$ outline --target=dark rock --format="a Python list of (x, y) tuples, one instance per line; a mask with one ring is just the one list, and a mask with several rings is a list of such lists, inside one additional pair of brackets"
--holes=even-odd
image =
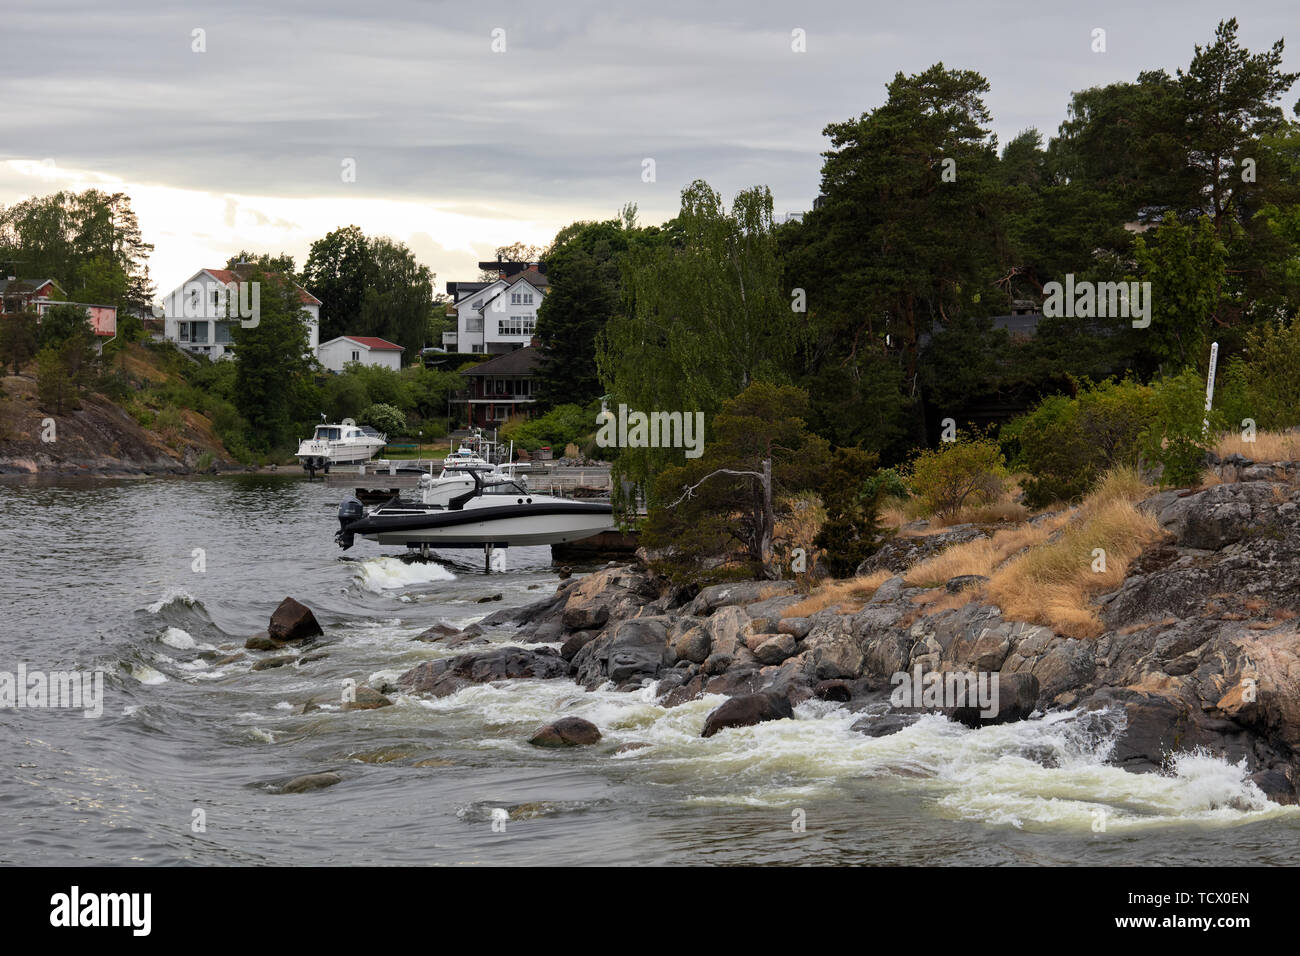
[(677, 636), (673, 643), (673, 650), (678, 659), (700, 664), (707, 660), (711, 649), (712, 641), (709, 631), (702, 625), (689, 628)]
[(290, 597), (286, 597), (272, 614), (267, 630), (268, 636), (279, 641), (292, 642), (320, 636), (324, 633), (310, 609)]
[(997, 710), (992, 716), (985, 716), (978, 705), (953, 708), (946, 712), (949, 719), (973, 728), (985, 725), (1006, 723), (1026, 719), (1035, 710), (1039, 693), (1039, 684), (1035, 675), (1022, 673), (998, 674), (996, 701), (990, 702)]
[(810, 618), (802, 617), (783, 618), (777, 625), (777, 632), (791, 635), (797, 641), (804, 640), (811, 628), (813, 623)]
[(675, 658), (667, 643), (669, 620), (661, 617), (627, 619), (614, 625), (600, 637), (581, 649), (572, 660), (574, 679), (590, 688), (597, 686), (607, 680), (619, 683), (657, 678), (660, 672), (675, 663)]
[(724, 703), (708, 715), (701, 736), (708, 738), (725, 728), (749, 726), (766, 721), (793, 718), (793, 710), (787, 697), (773, 693), (760, 693), (734, 698)]
[(515, 647), (509, 647), (481, 652), (471, 652), (448, 658), (423, 662), (404, 673), (397, 680), (397, 688), (409, 693), (427, 693), (437, 697), (446, 696), (472, 683), (486, 683), (499, 680), (528, 678), (551, 679), (567, 676), (569, 666), (554, 650), (547, 648), (533, 650)]
[(824, 680), (817, 683), (813, 689), (814, 695), (821, 700), (840, 702), (849, 702), (852, 696), (850, 683), (844, 680)]
[(789, 595), (794, 591), (794, 582), (749, 581), (715, 585), (702, 589), (686, 608), (686, 613), (695, 616), (709, 615), (720, 608), (731, 606), (755, 604), (775, 597)]
[(250, 637), (245, 642), (244, 646), (246, 649), (267, 651), (279, 649), (283, 647), (284, 643), (271, 638), (266, 632), (261, 632)]
[(332, 772), (324, 772), (304, 775), (291, 779), (281, 787), (279, 792), (283, 794), (296, 794), (324, 788), (335, 785), (341, 782), (342, 778), (339, 774)]
[(919, 720), (919, 715), (913, 714), (887, 713), (881, 715), (865, 717), (855, 722), (850, 729), (871, 737), (881, 737), (891, 735), (904, 729)]
[(896, 536), (885, 542), (878, 551), (863, 561), (856, 570), (856, 576), (864, 576), (882, 569), (899, 573), (953, 545), (988, 537), (987, 533), (971, 524), (954, 526), (946, 531), (931, 535), (915, 536)]
[(251, 670), (256, 671), (260, 671), (278, 668), (287, 664), (292, 664), (296, 658), (292, 655), (285, 655), (262, 659), (258, 661), (252, 666)]
[(1292, 784), (1285, 773), (1277, 769), (1266, 769), (1250, 775), (1247, 779), (1254, 784), (1273, 802), (1284, 805), (1297, 805), (1297, 790)]
[(472, 624), (462, 630), (458, 630), (439, 623), (412, 639), (424, 642), (438, 643), (451, 647), (472, 643), (485, 643), (484, 630), (479, 624)]
[(706, 675), (714, 675), (723, 673), (730, 667), (734, 660), (733, 656), (729, 654), (719, 653), (713, 653), (702, 663), (702, 673)]
[(598, 728), (590, 722), (578, 717), (564, 717), (541, 728), (530, 738), (529, 743), (535, 746), (552, 747), (582, 746), (593, 744), (601, 739), (601, 734)]
[(356, 687), (355, 692), (355, 700), (342, 702), (342, 711), (372, 710), (393, 705), (393, 701), (372, 687), (363, 684)]
[(572, 661), (579, 651), (598, 636), (593, 631), (578, 631), (569, 636), (560, 647), (560, 656), (567, 661)]
[(1264, 516), (1278, 507), (1270, 486), (1258, 483), (1216, 485), (1206, 490), (1175, 501), (1159, 512), (1160, 525), (1173, 533), (1178, 543), (1184, 547), (1214, 551), (1241, 540), (1264, 523)]
[(481, 597), (475, 602), (480, 604), (493, 602), (503, 600), (503, 595), (499, 593), (494, 595)]
[(946, 591), (953, 594), (963, 591), (976, 589), (981, 587), (988, 582), (989, 578), (984, 575), (970, 574), (956, 576), (948, 580), (945, 585)]
[(760, 663), (769, 665), (781, 663), (795, 653), (796, 640), (793, 636), (785, 634), (775, 634), (754, 649), (754, 655)]
[(431, 626), (412, 639), (424, 642), (436, 642), (454, 635), (461, 633), (461, 630), (453, 626), (441, 622)]

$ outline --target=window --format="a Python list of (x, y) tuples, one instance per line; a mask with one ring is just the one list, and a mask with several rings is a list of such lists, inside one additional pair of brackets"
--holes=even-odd
[(506, 319), (499, 320), (498, 324), (499, 334), (504, 335), (534, 335), (536, 320), (534, 316), (526, 315), (517, 315)]
[(517, 305), (521, 303), (521, 294), (517, 292), (511, 293), (511, 304)]
[(480, 344), (474, 344), (470, 346), (473, 353), (481, 353), (483, 350), (483, 346)]
[(186, 322), (178, 322), (178, 334), (180, 342), (189, 342), (189, 331), (190, 323)]
[(360, 352), (357, 350), (353, 350), (351, 353), (351, 357), (350, 361), (355, 362), (360, 362)]
[(533, 293), (523, 293), (523, 304), (533, 304)]

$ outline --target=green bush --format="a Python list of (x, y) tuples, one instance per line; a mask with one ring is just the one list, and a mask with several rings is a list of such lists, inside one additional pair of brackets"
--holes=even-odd
[(578, 405), (566, 404), (554, 407), (544, 415), (520, 422), (509, 422), (501, 430), (501, 437), (507, 441), (513, 440), (517, 446), (533, 451), (544, 446), (550, 446), (558, 457), (568, 443), (583, 444), (583, 439), (596, 431), (595, 411), (588, 412)]
[(1242, 420), (1236, 415), (1253, 418), (1260, 429), (1284, 429), (1300, 424), (1300, 320), (1294, 319), (1283, 325), (1262, 325), (1246, 333), (1244, 357), (1235, 357), (1229, 364), (1228, 380), (1241, 382), (1241, 405), (1232, 409), (1234, 425)]
[(821, 551), (823, 562), (833, 576), (839, 578), (852, 576), (860, 564), (879, 547), (881, 537), (878, 516), (879, 501), (888, 481), (879, 474), (868, 477), (877, 464), (877, 455), (852, 447), (835, 449), (821, 495), (827, 517), (812, 542)]
[(391, 440), (400, 436), (406, 431), (407, 426), (405, 417), (400, 409), (392, 405), (384, 403), (375, 403), (366, 408), (357, 419), (359, 424), (372, 426)]
[(1218, 408), (1208, 413), (1204, 410), (1205, 382), (1196, 369), (1187, 369), (1178, 374), (1158, 381), (1153, 387), (1155, 399), (1153, 419), (1143, 435), (1146, 460), (1162, 464), (1161, 485), (1188, 486), (1197, 483), (1205, 463), (1206, 453), (1217, 444), (1217, 434), (1227, 426), (1222, 413)]
[(1085, 384), (1076, 397), (1052, 396), (1042, 401), (1036, 408), (1003, 427), (1000, 438), (1004, 449), (1010, 450), (1011, 468), (1028, 472), (1030, 476), (1023, 484), (1026, 505), (1033, 508), (1081, 498), (1106, 471), (1121, 465), (1137, 466), (1142, 446), (1141, 436), (1154, 415), (1154, 397), (1151, 389), (1136, 382), (1107, 380), (1094, 385)]
[(1005, 463), (997, 443), (988, 438), (959, 435), (957, 441), (941, 443), (938, 449), (925, 449), (918, 454), (913, 463), (910, 476), (910, 486), (929, 514), (950, 517), (966, 505), (992, 503), (1005, 495), (1006, 481)]

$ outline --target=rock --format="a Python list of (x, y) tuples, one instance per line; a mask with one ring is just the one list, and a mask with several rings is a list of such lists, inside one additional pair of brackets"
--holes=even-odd
[(818, 612), (814, 617), (814, 624), (803, 643), (813, 674), (817, 679), (856, 678), (863, 672), (864, 655), (860, 644), (853, 634), (851, 619), (832, 612)]
[(338, 773), (330, 772), (324, 772), (299, 776), (290, 780), (279, 789), (281, 794), (291, 794), (302, 793), (324, 788), (335, 785), (341, 782), (342, 778)]
[(1039, 682), (1031, 673), (997, 674), (997, 692), (991, 704), (996, 712), (991, 716), (985, 716), (978, 705), (953, 708), (944, 712), (952, 721), (976, 728), (985, 725), (1006, 723), (1026, 719), (1035, 710), (1039, 694)]
[(413, 640), (438, 643), (451, 647), (472, 643), (485, 643), (484, 630), (479, 624), (473, 624), (460, 630), (441, 624), (437, 624), (418, 635)]
[(612, 620), (621, 620), (632, 616), (636, 609), (657, 597), (657, 590), (647, 575), (626, 567), (610, 567), (589, 575), (567, 590), (562, 617), (563, 625), (570, 630), (599, 630)]
[(535, 746), (554, 747), (580, 746), (594, 744), (602, 738), (598, 728), (590, 722), (578, 717), (564, 717), (541, 728), (530, 738), (529, 743)]
[(475, 602), (480, 604), (493, 602), (503, 600), (503, 595), (499, 593), (494, 595), (481, 597)]
[(431, 626), (412, 639), (424, 642), (436, 642), (463, 632), (454, 626), (439, 622)]
[(782, 619), (777, 626), (778, 633), (791, 635), (796, 641), (803, 640), (809, 632), (813, 623), (811, 619), (804, 617), (793, 617)]
[(293, 642), (323, 635), (323, 631), (310, 609), (290, 597), (286, 597), (272, 614), (267, 630), (268, 635), (274, 639), (286, 642)]
[(589, 631), (578, 631), (569, 636), (560, 647), (560, 656), (567, 661), (572, 661), (579, 651), (589, 643), (597, 636), (595, 632)]
[(257, 634), (249, 637), (245, 642), (244, 646), (246, 649), (267, 651), (281, 649), (285, 644), (272, 638), (265, 632), (261, 632)]
[(957, 575), (945, 583), (945, 590), (950, 593), (959, 593), (966, 590), (973, 590), (983, 587), (989, 580), (988, 576), (976, 574)]
[(393, 701), (377, 690), (367, 685), (362, 684), (357, 686), (355, 690), (355, 700), (342, 702), (342, 711), (372, 710), (393, 705)]
[(1276, 769), (1266, 769), (1250, 775), (1247, 779), (1262, 791), (1271, 801), (1283, 805), (1297, 805), (1296, 789), (1283, 771)]
[(688, 629), (679, 635), (673, 642), (673, 651), (679, 662), (686, 661), (698, 664), (703, 664), (711, 652), (712, 640), (708, 630), (702, 626), (696, 626)]
[(701, 672), (706, 675), (715, 675), (724, 673), (731, 665), (734, 660), (733, 656), (729, 654), (717, 653), (712, 653), (702, 664)]
[(813, 689), (814, 696), (822, 700), (838, 702), (848, 702), (851, 698), (851, 686), (846, 680), (824, 680), (817, 683)]
[(1163, 509), (1158, 516), (1159, 524), (1174, 535), (1178, 544), (1184, 547), (1215, 551), (1242, 540), (1265, 523), (1264, 516), (1278, 506), (1270, 486), (1260, 483), (1216, 485), (1202, 492), (1178, 499)]
[(781, 695), (773, 693), (761, 693), (731, 698), (708, 715), (701, 736), (707, 738), (726, 728), (749, 726), (766, 721), (793, 718), (793, 710), (788, 699)]
[(881, 737), (891, 735), (904, 729), (919, 720), (919, 715), (910, 714), (887, 713), (882, 715), (866, 717), (855, 722), (850, 729), (871, 737)]
[(252, 671), (260, 671), (278, 668), (287, 664), (293, 663), (295, 659), (295, 655), (284, 655), (264, 659), (257, 661), (251, 668)]
[(760, 663), (771, 665), (782, 662), (795, 653), (796, 642), (793, 636), (785, 634), (775, 634), (758, 646), (753, 652)]
[(590, 688), (598, 686), (607, 680), (617, 683), (654, 679), (676, 661), (667, 639), (670, 619), (661, 617), (627, 619), (613, 625), (606, 633), (581, 649), (572, 659), (572, 672), (575, 680)]
[(686, 613), (693, 616), (703, 616), (711, 614), (720, 608), (738, 605), (753, 604), (776, 597), (791, 594), (794, 590), (794, 583), (789, 581), (744, 581), (717, 585), (704, 588), (686, 608)]
[(245, 659), (245, 655), (241, 653), (235, 653), (217, 659), (212, 661), (213, 667), (219, 667)]
[(568, 664), (550, 647), (533, 650), (515, 647), (508, 647), (488, 651), (464, 653), (454, 657), (422, 662), (401, 675), (396, 682), (399, 689), (408, 693), (426, 693), (438, 697), (446, 696), (472, 683), (486, 683), (499, 680), (528, 678), (551, 679), (568, 676)]
[(931, 535), (911, 536), (898, 535), (888, 540), (877, 551), (862, 562), (856, 570), (856, 576), (865, 576), (881, 569), (899, 573), (953, 545), (989, 537), (986, 533), (972, 524), (954, 526), (946, 531)]
[(749, 615), (742, 608), (734, 606), (726, 606), (714, 613), (708, 620), (705, 625), (709, 632), (711, 653), (735, 656), (739, 649), (744, 646), (744, 631), (750, 620)]

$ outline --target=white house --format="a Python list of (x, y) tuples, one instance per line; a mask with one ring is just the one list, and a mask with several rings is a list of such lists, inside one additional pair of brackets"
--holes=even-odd
[(364, 365), (384, 367), (400, 371), (402, 347), (378, 337), (354, 336), (341, 336), (320, 345), (318, 349), (318, 358), (323, 366), (335, 372), (342, 372), (346, 364), (356, 362)]
[[(454, 297), (448, 315), (455, 314), (456, 330), (443, 333), (443, 347), (449, 351), (503, 354), (527, 346), (535, 334), (538, 309), (548, 289), (547, 280), (534, 264), (488, 283), (448, 283), (448, 291)], [(486, 267), (494, 263), (480, 263)]]
[[(215, 359), (222, 358), (233, 351), (231, 328), (238, 322), (251, 319), (259, 307), (260, 291), (243, 278), (252, 273), (252, 265), (240, 263), (231, 269), (202, 269), (163, 298), (164, 336), (188, 351)], [(319, 340), (319, 320), (320, 300), (295, 283), (308, 333), (310, 355), (316, 355)]]

